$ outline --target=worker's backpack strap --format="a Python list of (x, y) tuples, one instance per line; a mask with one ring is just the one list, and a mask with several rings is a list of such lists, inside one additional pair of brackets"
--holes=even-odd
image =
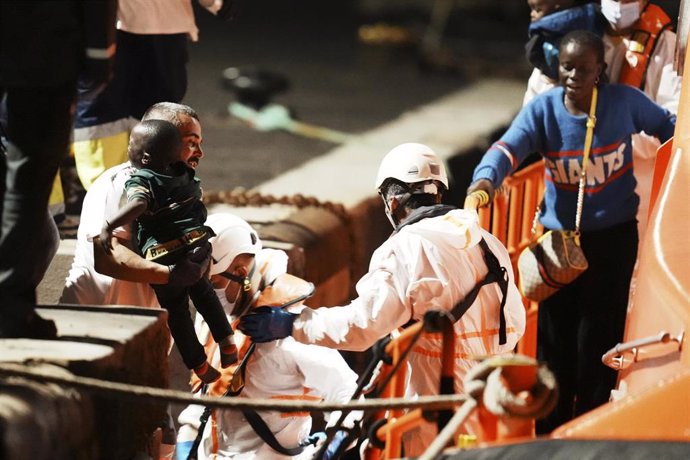
[(296, 456), (303, 452), (305, 446), (301, 444), (295, 447), (287, 448), (280, 443), (262, 418), (256, 411), (249, 409), (243, 409), (242, 412), (247, 421), (259, 437), (270, 447), (275, 451), (286, 456)]
[(499, 331), (499, 344), (504, 345), (507, 341), (507, 329), (504, 309), (506, 301), (508, 288), (508, 279), (507, 270), (500, 263), (497, 258), (490, 249), (484, 238), (478, 243), (482, 250), (484, 258), (488, 271), (485, 277), (474, 286), (464, 299), (457, 303), (449, 313), (452, 318), (453, 322), (457, 322), (475, 301), (478, 294), (482, 287), (495, 282), (499, 285), (502, 297), (500, 308)]

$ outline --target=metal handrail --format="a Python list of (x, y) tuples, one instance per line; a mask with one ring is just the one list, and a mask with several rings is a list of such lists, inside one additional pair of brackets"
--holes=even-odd
[[(602, 363), (615, 370), (620, 370), (629, 367), (632, 363), (636, 362), (641, 349), (649, 346), (674, 342), (678, 342), (678, 347), (676, 351), (680, 351), (684, 335), (684, 330), (674, 337), (669, 332), (661, 331), (658, 334), (618, 344), (607, 352), (602, 357)], [(626, 355), (632, 355), (632, 359), (626, 360)]]

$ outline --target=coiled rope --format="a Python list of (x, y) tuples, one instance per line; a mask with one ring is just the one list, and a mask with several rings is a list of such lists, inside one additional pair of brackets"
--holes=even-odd
[[(507, 359), (500, 357), (489, 358), (471, 369), (465, 377), (464, 386), (468, 399), (455, 413), (449, 422), (419, 458), (419, 460), (431, 460), (439, 457), (444, 448), (449, 444), (460, 427), (480, 404), (490, 412), (499, 417), (512, 417), (526, 419), (532, 418), (539, 419), (551, 412), (555, 406), (558, 396), (556, 379), (552, 372), (544, 365), (540, 365), (533, 359), (520, 355), (515, 355)], [(529, 390), (516, 395), (507, 387), (502, 375), (503, 368), (508, 365), (516, 365), (537, 366), (536, 383)]]

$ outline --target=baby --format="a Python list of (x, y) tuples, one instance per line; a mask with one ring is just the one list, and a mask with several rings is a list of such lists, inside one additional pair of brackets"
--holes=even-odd
[[(136, 125), (132, 131), (128, 148), (129, 161), (138, 169), (125, 184), (128, 202), (115, 214), (105, 221), (100, 236), (100, 241), (106, 251), (111, 252), (110, 237), (114, 229), (136, 221), (138, 247), (145, 258), (170, 267), (195, 248), (210, 250), (209, 238), (215, 235), (205, 224), (207, 212), (201, 200), (201, 189), (199, 180), (194, 177), (194, 171), (181, 161), (182, 141), (178, 129), (170, 122), (159, 120), (146, 120)], [(237, 362), (238, 356), (232, 329), (208, 277), (203, 277), (191, 286), (181, 286), (172, 284), (152, 285), (161, 306), (168, 311), (168, 324), (173, 338), (187, 367), (193, 370), (204, 383), (215, 382), (220, 376), (219, 371), (209, 364), (203, 347), (198, 341), (188, 309), (189, 299), (208, 324), (214, 339), (219, 345), (223, 369)]]

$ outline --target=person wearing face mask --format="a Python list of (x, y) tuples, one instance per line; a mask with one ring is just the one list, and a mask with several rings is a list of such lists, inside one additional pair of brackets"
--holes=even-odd
[[(547, 230), (574, 230), (584, 147), (588, 123), (594, 122), (591, 151), (586, 170), (579, 239), (589, 265), (588, 269), (577, 279), (540, 303), (538, 311), (537, 358), (546, 362), (557, 378), (559, 386), (559, 400), (555, 410), (543, 420), (537, 420), (537, 434), (547, 433), (576, 416), (607, 402), (616, 382), (616, 372), (601, 363), (601, 356), (623, 339), (630, 282), (637, 253), (638, 237), (635, 219), (639, 200), (635, 192), (631, 135), (644, 131), (664, 142), (674, 135), (675, 115), (651, 101), (643, 92), (626, 85), (603, 83), (604, 45), (600, 37), (588, 31), (574, 31), (564, 37), (560, 46), (560, 86), (537, 97), (522, 109), (503, 136), (490, 147), (475, 170), (468, 194), (480, 192), (491, 198), (504, 180), (533, 152), (539, 152), (545, 161), (544, 196), (538, 219)], [(595, 109), (591, 120), (592, 105)]]
[[(356, 285), (358, 297), (346, 306), (312, 309), (307, 307), (298, 314), (272, 309), (259, 309), (241, 318), (239, 329), (259, 343), (290, 336), (300, 342), (344, 350), (364, 351), (380, 339), (411, 321), (421, 321), (428, 310), (453, 311), (458, 304), (467, 309), (462, 313), (456, 310), (454, 328), (456, 339), (454, 382), (456, 394), (463, 394), (463, 377), (484, 357), (512, 352), (525, 330), (525, 310), (514, 279), (508, 251), (495, 237), (480, 227), (477, 213), (441, 204), (442, 196), (449, 186), (444, 164), (429, 146), (416, 143), (404, 143), (392, 149), (381, 162), (375, 184), (385, 207), (385, 212), (395, 231), (372, 255), (368, 272)], [(424, 336), (418, 340), (408, 356), (411, 371), (408, 396), (439, 394), (442, 343), (437, 336)], [(404, 434), (405, 454), (412, 457), (421, 454), (437, 434), (436, 423), (426, 422)], [(465, 433), (482, 436), (481, 426), (475, 416), (462, 426)]]
[[(210, 271), (211, 281), (229, 319), (238, 319), (259, 305), (296, 313), (305, 307), (301, 304), (313, 293), (314, 285), (287, 273), (288, 258), (284, 251), (264, 248), (256, 233), (246, 221), (231, 214), (219, 213), (209, 215), (207, 223), (217, 235), (210, 240), (213, 247), (213, 259)], [(230, 386), (234, 372), (243, 373), (244, 387), (240, 389), (233, 385), (236, 398), (274, 398), (278, 400), (324, 400), (344, 403), (351, 399), (355, 391), (357, 377), (337, 351), (318, 346), (301, 344), (290, 338), (264, 344), (253, 344), (247, 339), (242, 342), (238, 335), (242, 357), (247, 361), (242, 370), (222, 369), (222, 379), (206, 387), (207, 394), (222, 397)], [(209, 422), (202, 429), (200, 421), (203, 410), (201, 406), (191, 405), (179, 415), (180, 427), (177, 446), (177, 458), (185, 460), (198, 437), (198, 449), (196, 453), (200, 459), (261, 459), (312, 458), (315, 449), (312, 444), (322, 437), (310, 435), (312, 418), (308, 413), (286, 414), (271, 411), (245, 412), (226, 410), (213, 411)], [(197, 315), (195, 324), (198, 337), (206, 343), (206, 350), (214, 365), (220, 360), (217, 347), (202, 316)], [(344, 436), (337, 434), (327, 450), (333, 452)], [(198, 378), (192, 373), (192, 390), (198, 394), (201, 384)], [(355, 411), (346, 418), (346, 424), (361, 417), (361, 412)], [(327, 418), (329, 424), (337, 421), (341, 413), (332, 412)], [(260, 417), (270, 433), (256, 427), (256, 417)], [(272, 442), (278, 442), (277, 451)]]
[[(603, 37), (605, 48), (606, 75), (609, 82), (626, 84), (642, 90), (655, 102), (673, 113), (677, 113), (681, 86), (681, 78), (673, 68), (676, 43), (676, 35), (672, 29), (672, 21), (660, 7), (645, 0), (601, 0), (601, 11), (607, 22), (607, 29)], [(638, 133), (632, 137), (635, 164), (636, 192), (641, 200), (637, 215), (639, 236), (642, 242), (646, 228), (653, 169), (657, 150), (660, 144), (657, 139), (644, 133)], [(535, 69), (530, 77), (524, 99), (525, 105), (536, 96), (554, 87), (558, 82), (547, 79), (539, 69)]]
[(605, 20), (601, 14), (599, 6), (592, 3), (580, 4), (572, 0), (567, 1), (559, 0), (527, 0), (531, 11), (528, 32), (529, 39), (525, 46), (527, 60), (546, 78), (551, 81), (556, 81), (558, 77), (558, 49), (560, 40), (570, 31), (584, 29), (602, 35), (605, 28)]

